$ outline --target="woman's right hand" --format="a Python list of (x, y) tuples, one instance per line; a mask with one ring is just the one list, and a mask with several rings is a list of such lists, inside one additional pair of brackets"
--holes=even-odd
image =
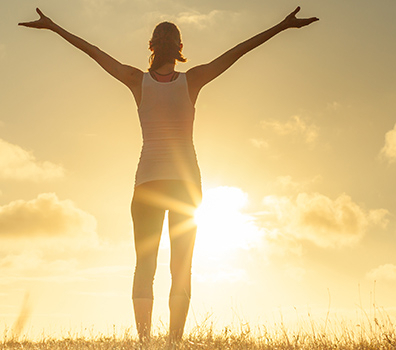
[(54, 22), (48, 17), (43, 14), (39, 8), (36, 8), (36, 12), (38, 13), (40, 17), (38, 20), (29, 22), (22, 22), (17, 24), (19, 25), (31, 28), (44, 29), (52, 29), (54, 25)]

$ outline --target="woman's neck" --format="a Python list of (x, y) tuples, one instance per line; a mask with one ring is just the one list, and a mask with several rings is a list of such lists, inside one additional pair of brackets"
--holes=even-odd
[(149, 73), (156, 81), (161, 82), (170, 82), (178, 78), (179, 73), (174, 71), (167, 74), (160, 74), (156, 71), (150, 71)]
[(171, 63), (167, 63), (165, 64), (154, 71), (161, 75), (166, 75), (174, 72), (175, 66), (175, 64)]

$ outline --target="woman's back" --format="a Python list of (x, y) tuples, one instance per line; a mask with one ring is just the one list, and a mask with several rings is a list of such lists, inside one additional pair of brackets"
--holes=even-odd
[(193, 144), (193, 126), (195, 109), (190, 99), (187, 82), (186, 73), (179, 73), (177, 79), (169, 82), (159, 82), (153, 79), (150, 73), (145, 73), (142, 82), (142, 95), (138, 111), (143, 137), (143, 146), (137, 173), (135, 187), (144, 182), (158, 180), (183, 180), (200, 184), (200, 174), (197, 163), (195, 151)]

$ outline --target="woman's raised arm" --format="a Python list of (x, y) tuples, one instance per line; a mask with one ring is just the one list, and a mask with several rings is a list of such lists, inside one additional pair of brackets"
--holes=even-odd
[(140, 83), (142, 78), (143, 72), (136, 68), (122, 64), (95, 46), (80, 38), (72, 34), (61, 27), (54, 22), (48, 17), (46, 16), (37, 8), (36, 10), (40, 17), (39, 19), (35, 21), (19, 23), (19, 25), (31, 28), (44, 29), (50, 30), (58, 34), (71, 44), (84, 52), (92, 58), (103, 68), (114, 77), (129, 87), (132, 91), (136, 89), (136, 87), (140, 87)]
[(209, 63), (191, 68), (187, 73), (187, 77), (191, 96), (194, 102), (201, 88), (221, 74), (225, 71), (243, 55), (264, 43), (277, 34), (288, 28), (300, 28), (308, 25), (318, 20), (316, 17), (306, 18), (297, 18), (296, 15), (300, 10), (298, 6), (294, 11), (287, 16), (283, 21), (271, 28), (237, 45)]

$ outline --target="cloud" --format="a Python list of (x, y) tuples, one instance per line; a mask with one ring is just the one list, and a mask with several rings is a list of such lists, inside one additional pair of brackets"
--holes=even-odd
[(342, 105), (336, 101), (331, 102), (333, 103), (328, 103), (327, 106), (328, 109), (335, 111), (337, 111), (342, 108)]
[(302, 137), (305, 143), (313, 145), (318, 137), (318, 132), (319, 128), (313, 124), (309, 124), (300, 117), (296, 115), (292, 117), (287, 121), (283, 123), (276, 120), (261, 121), (261, 125), (263, 129), (270, 129), (279, 135), (284, 136), (290, 135)]
[(84, 280), (83, 276), (76, 275), (78, 261), (88, 261), (92, 254), (100, 254), (103, 260), (102, 246), (96, 231), (96, 218), (80, 209), (71, 200), (59, 200), (54, 193), (45, 193), (30, 201), (19, 200), (0, 207), (0, 285), (33, 281), (62, 282)]
[[(92, 256), (98, 256), (96, 263), (99, 265), (104, 263), (103, 255), (109, 252), (104, 250), (102, 245), (102, 249), (98, 249), (93, 253), (92, 248), (89, 254), (90, 258), (88, 263), (93, 267), (87, 267), (83, 261), (83, 257), (79, 257), (74, 250), (70, 258), (65, 257), (59, 258), (62, 252), (57, 252), (56, 256), (52, 256), (47, 251), (38, 249), (28, 250), (14, 254), (9, 254), (0, 260), (0, 284), (8, 284), (20, 281), (35, 281), (62, 282), (89, 281), (113, 278), (121, 278), (130, 279), (133, 269), (133, 265), (117, 265), (99, 266), (93, 265)], [(110, 263), (114, 263), (114, 257)]]
[(370, 210), (369, 213), (368, 218), (370, 223), (383, 229), (385, 229), (390, 221), (387, 218), (388, 214), (389, 214), (388, 210), (384, 209), (377, 209), (375, 210)]
[(217, 17), (221, 14), (221, 11), (215, 10), (213, 10), (206, 14), (203, 14), (197, 11), (192, 11), (179, 13), (177, 17), (177, 22), (181, 24), (190, 24), (195, 26), (201, 29), (209, 25), (215, 21)]
[(296, 202), (297, 214), (297, 224), (300, 228), (302, 238), (307, 238), (313, 240), (317, 244), (323, 246), (339, 244), (343, 245), (353, 243), (361, 238), (367, 227), (368, 221), (362, 209), (346, 195), (342, 195), (333, 201), (327, 197), (319, 194), (308, 195), (304, 193), (298, 195)]
[[(66, 259), (62, 259), (46, 256), (46, 254), (43, 250), (37, 249), (33, 249), (29, 250), (25, 250), (16, 254), (9, 254), (0, 260), (0, 285), (6, 285), (20, 282), (37, 281), (56, 282), (61, 283), (65, 282), (82, 281), (86, 280), (87, 278), (77, 274), (78, 262), (76, 258)], [(54, 246), (50, 248), (55, 251), (59, 246)]]
[(383, 148), (381, 149), (380, 153), (380, 157), (386, 160), (390, 163), (394, 163), (396, 160), (396, 123), (394, 127), (394, 128), (386, 133), (385, 138), (385, 144)]
[(396, 265), (390, 264), (385, 264), (373, 269), (367, 273), (366, 277), (371, 280), (379, 280), (392, 281), (396, 281)]
[(269, 147), (268, 142), (262, 139), (257, 139), (253, 138), (249, 140), (252, 145), (256, 148), (263, 149), (267, 149)]
[[(169, 3), (165, 15), (163, 11), (156, 11), (150, 12), (145, 14), (151, 21), (155, 19), (167, 20), (171, 20), (180, 25), (193, 27), (199, 30), (202, 30), (213, 25), (218, 25), (226, 20), (228, 22), (237, 20), (240, 16), (240, 12), (235, 12), (222, 10), (218, 10), (214, 9), (207, 13), (202, 13), (194, 9), (189, 8), (185, 10), (180, 12), (176, 12), (181, 6), (175, 6), (176, 11), (169, 10)], [(173, 12), (174, 14), (170, 14)]]
[(291, 193), (299, 192), (304, 190), (311, 185), (322, 181), (322, 180), (321, 176), (316, 176), (312, 179), (301, 182), (294, 181), (292, 177), (289, 175), (285, 175), (287, 176), (279, 176), (277, 177), (274, 185), (278, 189), (286, 192)]
[(21, 254), (9, 254), (0, 260), (0, 268), (3, 272), (7, 269), (12, 269), (13, 272), (28, 268), (31, 269), (37, 269), (42, 263), (42, 258), (38, 254), (37, 250), (32, 250)]
[(100, 16), (105, 16), (111, 10), (115, 7), (120, 5), (126, 2), (126, 0), (83, 0), (84, 8), (88, 15), (93, 16), (97, 15)]
[(26, 281), (38, 280), (45, 281), (57, 281), (84, 280), (83, 276), (77, 276), (77, 268), (78, 264), (76, 259), (63, 260), (59, 259), (54, 260), (46, 258), (44, 252), (37, 250), (30, 251), (26, 251), (18, 254), (10, 254), (0, 260), (0, 284), (7, 284), (21, 280)]
[(40, 162), (36, 160), (32, 153), (27, 151), (16, 145), (12, 144), (0, 139), (0, 179), (31, 180), (37, 181), (40, 180), (46, 180), (64, 177), (64, 170), (62, 166), (54, 164), (48, 161)]
[(355, 244), (361, 240), (370, 225), (384, 227), (387, 223), (387, 219), (388, 211), (384, 209), (373, 210), (368, 212), (363, 209), (351, 199), (348, 195), (344, 194), (333, 200), (319, 193), (300, 193), (293, 199), (289, 197), (269, 196), (265, 197), (263, 202), (266, 208), (263, 225), (270, 228), (272, 232), (276, 232), (280, 235), (288, 236), (298, 240), (307, 240), (320, 247), (338, 247), (351, 245)]
[(90, 235), (94, 234), (96, 229), (96, 221), (93, 216), (76, 207), (72, 201), (68, 200), (59, 200), (55, 194), (50, 193), (40, 194), (36, 199), (28, 201), (20, 200), (14, 201), (6, 205), (0, 207), (0, 237), (14, 238), (23, 237), (49, 237)]

